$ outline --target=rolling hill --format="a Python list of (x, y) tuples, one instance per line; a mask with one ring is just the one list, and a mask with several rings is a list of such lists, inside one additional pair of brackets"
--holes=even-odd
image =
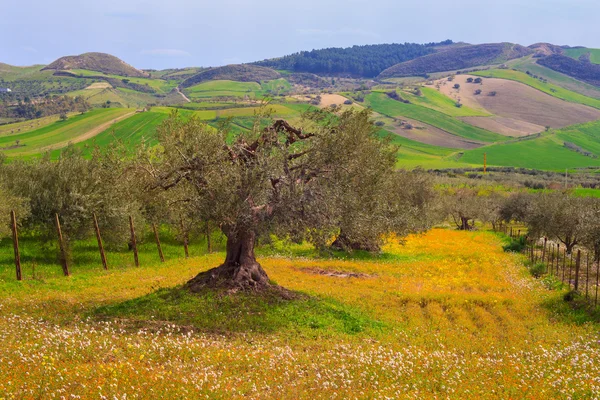
[(273, 80), (281, 78), (281, 74), (273, 69), (260, 66), (244, 64), (246, 65), (230, 65), (216, 68), (212, 68), (201, 72), (183, 81), (180, 86), (182, 88), (187, 88), (203, 82), (214, 80), (223, 80), (243, 82), (257, 82)]
[(83, 70), (88, 70), (128, 77), (148, 77), (148, 73), (139, 70), (128, 64), (116, 57), (109, 54), (95, 52), (91, 52), (75, 56), (66, 56), (60, 58), (43, 68), (42, 70), (52, 70), (56, 71), (80, 69)]
[(420, 76), (436, 72), (459, 70), (478, 66), (494, 64), (500, 64), (510, 60), (523, 57), (533, 53), (533, 50), (517, 44), (507, 43), (496, 43), (454, 47), (432, 54), (421, 57), (392, 66), (379, 74), (378, 79), (386, 79), (399, 77)]

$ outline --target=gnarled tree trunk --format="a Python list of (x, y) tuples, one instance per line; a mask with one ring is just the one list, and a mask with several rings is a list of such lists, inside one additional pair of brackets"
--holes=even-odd
[(236, 290), (248, 290), (259, 291), (270, 286), (269, 279), (266, 273), (255, 259), (254, 250), (256, 236), (254, 232), (244, 232), (228, 235), (227, 239), (226, 258), (225, 262), (220, 266), (199, 274), (187, 283), (188, 288), (192, 291), (199, 291), (206, 287), (215, 288), (224, 288)]
[(363, 242), (351, 240), (347, 235), (342, 232), (337, 237), (331, 245), (332, 249), (343, 250), (362, 250), (370, 252), (376, 252), (380, 251), (380, 247), (378, 243), (374, 241), (365, 241)]

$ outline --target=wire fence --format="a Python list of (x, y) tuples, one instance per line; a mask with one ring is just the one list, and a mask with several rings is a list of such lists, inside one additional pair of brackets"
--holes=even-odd
[[(600, 262), (593, 257), (593, 253), (579, 249), (572, 249), (568, 251), (567, 247), (563, 244), (553, 242), (545, 238), (537, 240), (524, 239), (526, 243), (524, 250), (531, 264), (532, 268), (536, 268), (540, 274), (546, 274), (552, 276), (566, 285), (571, 289), (579, 293), (594, 306), (598, 305), (599, 286), (600, 276)], [(519, 239), (521, 236), (510, 236), (514, 239)]]

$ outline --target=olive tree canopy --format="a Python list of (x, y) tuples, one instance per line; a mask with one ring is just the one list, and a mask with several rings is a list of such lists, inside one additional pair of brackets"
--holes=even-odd
[[(357, 185), (371, 187), (385, 186), (389, 190), (398, 190), (397, 186), (386, 182), (395, 177), (396, 149), (378, 138), (368, 110), (358, 112), (348, 111), (335, 115), (322, 112), (312, 113), (302, 124), (306, 129), (297, 129), (281, 119), (265, 126), (258, 117), (252, 129), (233, 135), (225, 126), (215, 129), (193, 118), (185, 122), (174, 114), (158, 128), (159, 146), (145, 150), (137, 159), (138, 176), (142, 185), (150, 192), (167, 193), (168, 202), (175, 207), (187, 207), (192, 215), (196, 215), (219, 226), (227, 238), (226, 259), (221, 266), (200, 274), (188, 283), (192, 290), (207, 286), (260, 290), (269, 286), (269, 279), (255, 258), (254, 248), (257, 237), (268, 233), (295, 240), (307, 240), (322, 247), (338, 234), (341, 224), (349, 218), (347, 204), (358, 201), (352, 188)], [(379, 220), (392, 229), (400, 224), (388, 222), (388, 218), (399, 219), (400, 210), (393, 210), (394, 196), (386, 196), (386, 207), (375, 206), (379, 190), (369, 196), (368, 191), (360, 192), (359, 201), (374, 215), (359, 224), (365, 230), (372, 221)]]

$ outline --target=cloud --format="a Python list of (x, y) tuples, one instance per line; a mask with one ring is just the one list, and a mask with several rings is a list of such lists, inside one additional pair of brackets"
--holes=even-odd
[(38, 53), (38, 50), (35, 48), (28, 46), (21, 46), (21, 49), (26, 52), (31, 53)]
[(330, 30), (331, 29), (300, 28), (295, 30), (299, 35), (306, 36), (361, 36), (366, 37), (377, 38), (381, 36), (377, 33), (370, 31), (359, 29), (346, 28)]
[(187, 57), (192, 55), (188, 52), (183, 50), (175, 49), (153, 49), (149, 50), (144, 50), (139, 54), (145, 55), (161, 57)]

